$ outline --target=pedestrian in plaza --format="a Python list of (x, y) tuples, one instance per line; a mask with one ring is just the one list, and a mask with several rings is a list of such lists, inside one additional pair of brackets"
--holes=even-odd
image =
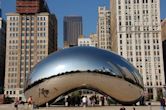
[(91, 105), (94, 106), (95, 106), (95, 101), (96, 103), (95, 98), (95, 96), (91, 96), (90, 99), (91, 101)]
[(28, 107), (33, 108), (33, 102), (32, 97), (31, 95), (28, 99), (27, 104), (28, 102)]
[(68, 99), (69, 96), (67, 94), (65, 97), (65, 106), (69, 106)]
[(69, 106), (71, 106), (71, 98), (70, 94), (67, 98), (68, 107)]
[(145, 99), (143, 95), (140, 100), (140, 105), (145, 105)]
[(136, 110), (134, 106), (133, 109), (134, 110)]
[(126, 110), (126, 108), (125, 107), (121, 107), (120, 110)]
[(28, 105), (31, 105), (33, 103), (32, 98), (32, 97), (31, 95), (28, 99)]
[(160, 110), (165, 110), (165, 100), (163, 96), (160, 100)]
[(14, 106), (16, 109), (17, 110), (18, 110), (19, 100), (17, 97), (15, 100)]
[(83, 107), (86, 107), (87, 105), (87, 97), (85, 96), (83, 96), (82, 101)]

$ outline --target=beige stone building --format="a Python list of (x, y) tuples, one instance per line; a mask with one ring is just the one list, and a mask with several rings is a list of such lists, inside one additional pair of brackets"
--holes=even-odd
[(94, 33), (91, 33), (89, 36), (90, 40), (91, 38), (91, 43), (94, 47), (98, 47), (99, 42), (98, 41), (98, 35)]
[(97, 34), (90, 34), (89, 37), (86, 37), (82, 35), (78, 38), (78, 46), (87, 46), (98, 47), (98, 39)]
[(110, 20), (111, 16), (110, 18), (111, 14), (109, 8), (108, 10), (105, 6), (101, 7), (102, 6), (98, 7), (98, 20), (97, 29), (98, 43), (98, 47), (106, 50), (111, 50), (111, 35), (110, 31), (111, 25)]
[(162, 94), (163, 87), (165, 84), (165, 78), (163, 66), (163, 55), (162, 46), (161, 33), (160, 12), (160, 0), (110, 0), (111, 2), (111, 26), (112, 46), (112, 50), (116, 52), (120, 55), (121, 55), (134, 65), (139, 71), (141, 73), (142, 73), (145, 90), (148, 91), (148, 95), (150, 99), (155, 100)]
[[(6, 54), (6, 58), (5, 79), (5, 94), (10, 97), (15, 98), (17, 97), (21, 99), (25, 100), (24, 95), (24, 88), (26, 81), (26, 79), (35, 65), (51, 53), (57, 50), (57, 20), (55, 15), (51, 14), (44, 4), (45, 4), (44, 0), (36, 0), (38, 1), (40, 5), (35, 6), (43, 6), (45, 10), (37, 10), (39, 11), (31, 10), (25, 10), (28, 12), (23, 12), (25, 11), (24, 6), (26, 7), (27, 4), (25, 5), (23, 0), (18, 0), (17, 3), (17, 12), (15, 13), (7, 13), (7, 27)], [(33, 1), (30, 0), (25, 2), (26, 4), (27, 2), (29, 6)], [(21, 5), (23, 6), (18, 6)]]

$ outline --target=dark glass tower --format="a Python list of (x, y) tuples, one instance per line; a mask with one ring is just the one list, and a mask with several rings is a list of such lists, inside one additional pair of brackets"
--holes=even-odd
[(0, 7), (0, 17), (2, 17), (2, 11)]
[(2, 15), (1, 11), (1, 7), (0, 10), (0, 94), (3, 94), (4, 88), (4, 84), (5, 70), (5, 60), (6, 46), (6, 30), (5, 32), (6, 28), (6, 22), (2, 19), (1, 15), (2, 17), (1, 13)]
[(64, 19), (64, 23), (63, 21), (64, 25), (64, 47), (68, 47), (77, 46), (78, 44), (78, 37), (83, 34), (83, 33), (82, 17), (80, 16), (65, 16)]
[[(164, 40), (163, 43), (163, 53), (164, 65), (164, 70), (166, 76), (166, 40)], [(166, 80), (166, 77), (165, 78)]]

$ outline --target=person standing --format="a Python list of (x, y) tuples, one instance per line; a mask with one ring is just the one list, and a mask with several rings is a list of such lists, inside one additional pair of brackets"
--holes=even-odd
[(91, 99), (92, 106), (95, 106), (95, 96), (92, 96)]
[(85, 96), (84, 95), (82, 99), (83, 107), (86, 107), (87, 105), (87, 97)]
[(17, 110), (18, 110), (19, 100), (17, 97), (15, 100), (14, 106), (16, 109)]
[(165, 100), (163, 96), (160, 100), (160, 110), (165, 110)]
[(106, 105), (104, 103), (104, 96), (101, 96), (101, 106), (102, 106)]
[(126, 108), (125, 107), (121, 107), (120, 110), (126, 110)]
[(65, 106), (66, 106), (70, 105), (68, 103), (68, 95), (66, 95), (65, 98)]
[(32, 105), (33, 101), (32, 102), (32, 97), (31, 95), (28, 99), (28, 105)]
[(28, 107), (32, 108), (33, 110), (33, 103), (32, 96), (29, 97), (27, 103), (28, 101)]

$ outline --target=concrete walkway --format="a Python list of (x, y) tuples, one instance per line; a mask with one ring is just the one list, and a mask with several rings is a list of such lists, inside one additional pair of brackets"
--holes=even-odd
[[(96, 107), (45, 107), (37, 109), (33, 109), (30, 107), (27, 106), (29, 105), (19, 105), (18, 110), (121, 110), (119, 109), (123, 106), (112, 106)], [(136, 106), (135, 105), (135, 110), (160, 110), (160, 106)], [(13, 104), (9, 104), (7, 105), (0, 105), (0, 110), (16, 110), (16, 107), (15, 109)], [(133, 108), (134, 106), (125, 106), (126, 110), (133, 110)]]
[[(46, 108), (40, 108), (40, 110), (120, 110), (121, 106), (107, 106), (103, 107), (85, 107), (87, 108), (81, 107), (58, 107), (54, 108), (52, 107)], [(160, 110), (160, 106), (150, 106), (152, 107), (148, 106), (137, 106), (136, 108), (135, 106), (135, 110), (156, 110)], [(133, 106), (125, 106), (126, 110), (134, 110), (133, 108)]]

